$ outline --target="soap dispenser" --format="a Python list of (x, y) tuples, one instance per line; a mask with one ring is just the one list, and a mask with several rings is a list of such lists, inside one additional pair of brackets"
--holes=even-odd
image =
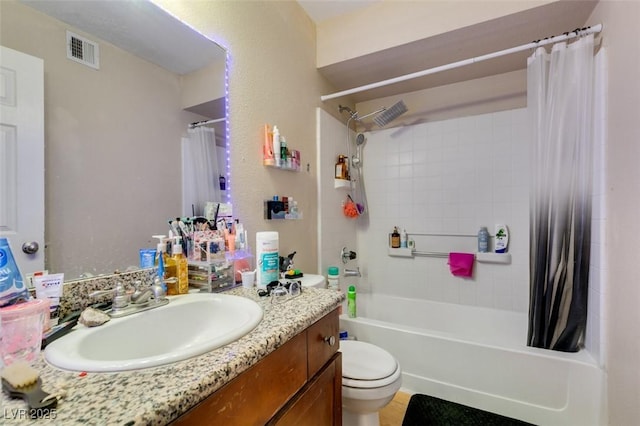
[(172, 254), (173, 261), (175, 262), (178, 294), (187, 294), (189, 290), (188, 283), (188, 261), (182, 252), (182, 246), (180, 241), (181, 237), (177, 235), (173, 243)]
[(160, 259), (161, 257), (164, 272), (161, 277), (166, 289), (166, 295), (177, 295), (178, 293), (177, 287), (176, 266), (175, 260), (170, 257), (167, 252), (167, 241), (165, 235), (154, 235), (153, 238), (158, 238), (159, 242), (157, 246), (157, 255), (155, 265), (158, 266), (158, 275), (160, 275)]

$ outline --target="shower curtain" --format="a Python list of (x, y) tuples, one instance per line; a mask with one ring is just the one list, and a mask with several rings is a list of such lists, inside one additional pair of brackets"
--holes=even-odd
[(182, 137), (182, 183), (183, 215), (187, 216), (204, 214), (205, 204), (209, 201), (222, 201), (222, 196), (219, 186), (219, 171), (214, 129), (201, 126), (188, 130), (187, 137)]
[(570, 44), (556, 43), (549, 54), (544, 48), (538, 48), (528, 61), (528, 107), (533, 127), (532, 176), (530, 215), (530, 292), (528, 346), (576, 353), (579, 349), (586, 329), (588, 283), (590, 254), (593, 131), (594, 35), (587, 35)]

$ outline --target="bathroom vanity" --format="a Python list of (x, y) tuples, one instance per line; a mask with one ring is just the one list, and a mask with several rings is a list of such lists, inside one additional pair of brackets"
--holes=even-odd
[[(33, 366), (40, 371), (44, 391), (51, 393), (65, 387), (68, 393), (50, 417), (57, 424), (134, 425), (169, 424), (182, 425), (199, 424), (252, 425), (271, 424), (275, 425), (304, 424), (304, 419), (313, 419), (314, 424), (341, 425), (341, 354), (338, 350), (338, 308), (344, 298), (343, 292), (306, 287), (300, 296), (279, 304), (272, 304), (270, 298), (260, 298), (254, 289), (234, 288), (227, 293), (250, 298), (260, 304), (264, 312), (263, 319), (253, 331), (232, 343), (199, 356), (159, 367), (112, 373), (88, 373), (60, 370), (48, 364), (42, 356)], [(10, 399), (3, 393), (0, 402), (9, 421), (17, 420), (17, 424), (35, 424), (42, 420), (25, 418), (26, 405), (21, 399)]]
[(341, 353), (337, 351), (339, 343), (338, 337), (339, 331), (338, 310), (335, 309), (295, 336), (281, 347), (263, 359), (178, 419), (174, 424), (179, 425), (198, 425), (210, 422), (227, 425), (294, 425), (307, 424), (311, 418), (314, 424), (323, 425), (341, 425)]

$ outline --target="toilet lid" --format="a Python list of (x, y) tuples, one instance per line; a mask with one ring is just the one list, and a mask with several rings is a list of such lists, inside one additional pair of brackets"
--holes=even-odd
[(350, 382), (355, 381), (371, 381), (380, 382), (379, 385), (384, 385), (387, 378), (392, 379), (397, 375), (398, 365), (396, 359), (385, 350), (370, 343), (352, 340), (342, 340), (340, 343), (340, 350), (343, 356), (342, 370), (343, 382), (344, 384), (346, 379)]

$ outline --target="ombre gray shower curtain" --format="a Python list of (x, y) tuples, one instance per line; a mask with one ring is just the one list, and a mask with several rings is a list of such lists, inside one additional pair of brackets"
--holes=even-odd
[(528, 61), (528, 106), (533, 128), (530, 230), (530, 292), (528, 346), (571, 352), (580, 350), (586, 327), (591, 235), (591, 199), (592, 189), (594, 37), (589, 34), (570, 44), (556, 43), (549, 54), (544, 48), (538, 48)]

